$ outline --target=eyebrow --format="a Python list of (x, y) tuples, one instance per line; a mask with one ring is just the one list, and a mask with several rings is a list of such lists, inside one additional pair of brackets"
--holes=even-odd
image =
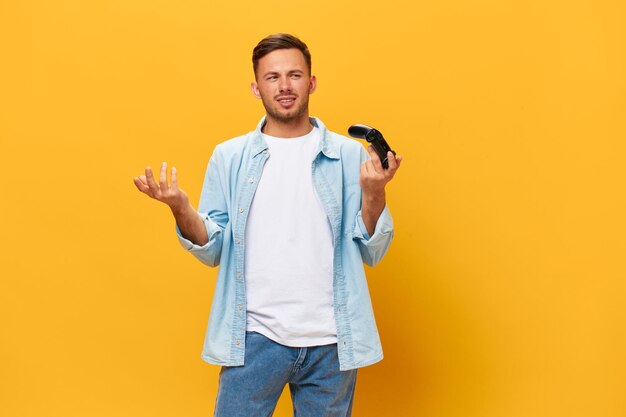
[[(300, 74), (304, 74), (304, 71), (303, 71), (299, 69), (294, 69), (296, 70), (290, 70), (286, 73), (289, 75), (290, 74), (296, 74), (296, 73)], [(270, 75), (278, 75), (279, 73), (275, 71), (269, 71), (262, 76), (265, 77), (266, 77)]]

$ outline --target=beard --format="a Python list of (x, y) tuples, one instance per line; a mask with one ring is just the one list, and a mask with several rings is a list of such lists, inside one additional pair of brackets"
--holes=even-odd
[(269, 100), (262, 98), (263, 105), (268, 116), (281, 123), (288, 123), (299, 119), (308, 112), (308, 108), (309, 98), (307, 94), (299, 103), (296, 107), (285, 111), (279, 108), (279, 104), (276, 103), (273, 98)]

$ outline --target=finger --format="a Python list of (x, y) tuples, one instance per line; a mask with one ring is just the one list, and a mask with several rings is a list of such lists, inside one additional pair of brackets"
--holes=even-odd
[(149, 188), (151, 192), (155, 195), (159, 193), (159, 187), (156, 183), (154, 179), (153, 173), (151, 167), (147, 166), (145, 171), (146, 173), (146, 181)]
[(374, 169), (371, 160), (367, 160), (362, 163), (362, 165), (365, 176), (370, 176), (374, 173)]
[(369, 174), (368, 173), (366, 165), (367, 161), (365, 161), (361, 163), (360, 172), (361, 177), (365, 177)]
[(138, 190), (142, 192), (147, 194), (149, 190), (149, 189), (145, 183), (143, 182), (142, 181), (140, 177), (135, 177), (133, 180), (134, 183)]
[(381, 162), (380, 158), (372, 146), (370, 146), (372, 145), (368, 146), (368, 152), (370, 155), (372, 166), (375, 170), (375, 171), (379, 171), (383, 170), (382, 162)]
[(161, 166), (159, 181), (159, 184), (162, 191), (166, 191), (169, 187), (167, 181), (167, 163), (163, 162)]
[(388, 167), (388, 172), (392, 174), (397, 170), (398, 166), (397, 158), (395, 156), (392, 151), (388, 151), (387, 153)]
[(171, 169), (171, 187), (176, 188), (178, 187), (177, 176), (177, 172), (176, 167), (173, 166)]
[(140, 176), (134, 178), (138, 179), (143, 185), (147, 186), (147, 182), (146, 177), (145, 175), (138, 175)]

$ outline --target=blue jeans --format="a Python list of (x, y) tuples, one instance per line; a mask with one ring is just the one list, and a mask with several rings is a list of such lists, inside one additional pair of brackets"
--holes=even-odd
[(221, 368), (215, 411), (215, 417), (268, 417), (272, 415), (284, 386), (289, 383), (295, 417), (350, 417), (351, 413), (356, 381), (356, 370), (340, 371), (336, 344), (301, 348), (284, 346), (273, 341), (258, 333), (248, 331), (246, 335), (245, 366)]

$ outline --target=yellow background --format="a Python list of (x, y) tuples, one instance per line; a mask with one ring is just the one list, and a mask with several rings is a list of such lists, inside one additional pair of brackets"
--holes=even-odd
[[(311, 111), (335, 131), (344, 132), (351, 123), (367, 123), (380, 129), (405, 160), (387, 195), (398, 230), (392, 248), (380, 266), (367, 270), (386, 360), (359, 372), (355, 416), (495, 417), (626, 416), (625, 153), (626, 121), (626, 7), (623, 1), (464, 0), (385, 2), (373, 1), (259, 2), (90, 0), (0, 1), (0, 233), (0, 416), (209, 416), (212, 412), (219, 368), (202, 363), (200, 354), (216, 272), (197, 262), (177, 245), (169, 210), (137, 192), (131, 178), (164, 160), (177, 166), (182, 186), (197, 203), (206, 164), (215, 144), (255, 128), (264, 108), (250, 93), (252, 47), (265, 35), (280, 31), (293, 32), (309, 44), (318, 81)], [(283, 397), (275, 416), (290, 416), (289, 399)]]

